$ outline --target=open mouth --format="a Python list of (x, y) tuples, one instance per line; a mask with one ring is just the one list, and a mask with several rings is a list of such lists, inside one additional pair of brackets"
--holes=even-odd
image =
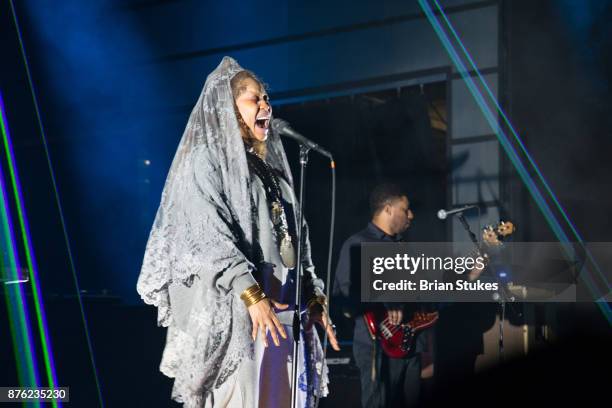
[(270, 118), (268, 117), (262, 117), (264, 118), (260, 118), (256, 119), (255, 124), (256, 127), (263, 130), (267, 130), (269, 127), (270, 122)]

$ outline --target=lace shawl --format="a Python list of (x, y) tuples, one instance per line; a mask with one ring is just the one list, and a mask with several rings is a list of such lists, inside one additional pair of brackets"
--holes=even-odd
[[(253, 213), (250, 190), (250, 178), (244, 146), (235, 114), (230, 79), (244, 69), (232, 58), (224, 57), (219, 66), (209, 75), (199, 98), (191, 113), (165, 183), (160, 203), (146, 248), (142, 268), (137, 284), (137, 291), (145, 302), (158, 307), (158, 325), (169, 327), (166, 347), (160, 370), (175, 379), (173, 398), (190, 406), (201, 406), (209, 391), (223, 383), (237, 368), (242, 359), (252, 357), (251, 322), (245, 307), (226, 285), (220, 284), (225, 271), (236, 268), (252, 271)], [(267, 140), (268, 160), (270, 165), (280, 171), (292, 186), (292, 177), (279, 136), (271, 132)], [(310, 355), (319, 354), (320, 347), (318, 339), (306, 343)], [(326, 373), (321, 360), (310, 365), (320, 374)], [(327, 388), (322, 386), (322, 393), (326, 394)]]

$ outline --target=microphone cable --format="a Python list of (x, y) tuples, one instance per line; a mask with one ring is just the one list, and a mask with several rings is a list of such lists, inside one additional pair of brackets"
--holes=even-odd
[[(334, 235), (336, 198), (336, 164), (332, 157), (330, 161), (331, 179), (331, 205), (330, 230), (328, 248), (327, 273), (325, 288), (325, 293), (327, 301), (327, 324), (332, 325), (332, 329), (334, 329), (331, 319), (331, 298), (330, 294), (332, 259)], [(323, 366), (325, 368), (328, 343), (328, 337), (327, 330), (324, 330), (323, 345)], [(321, 377), (319, 381), (319, 394), (321, 394), (322, 386), (323, 369), (322, 367)], [(315, 408), (319, 408), (318, 407), (321, 398), (315, 395)], [(327, 374), (329, 378), (329, 368)]]

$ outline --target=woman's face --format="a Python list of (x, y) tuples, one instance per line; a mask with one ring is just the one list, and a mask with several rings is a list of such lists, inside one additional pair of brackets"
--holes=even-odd
[(267, 139), (272, 109), (269, 103), (268, 96), (261, 84), (251, 78), (246, 78), (241, 81), (238, 94), (235, 100), (236, 105), (243, 120), (251, 131), (255, 138), (260, 141), (264, 141)]

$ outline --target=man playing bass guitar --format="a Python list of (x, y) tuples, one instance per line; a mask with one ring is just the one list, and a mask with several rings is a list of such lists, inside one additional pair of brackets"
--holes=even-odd
[(371, 194), (370, 199), (372, 218), (365, 229), (349, 237), (342, 246), (335, 274), (334, 293), (337, 297), (337, 304), (341, 305), (344, 315), (355, 320), (353, 343), (353, 352), (356, 363), (360, 371), (361, 383), (361, 399), (363, 408), (402, 407), (416, 406), (419, 402), (421, 379), (421, 358), (426, 350), (425, 336), (417, 336), (408, 353), (404, 353), (401, 358), (391, 358), (381, 347), (378, 340), (374, 340), (364, 318), (379, 308), (377, 312), (382, 314), (390, 326), (397, 326), (414, 318), (401, 303), (375, 304), (360, 303), (360, 243), (365, 242), (401, 242), (401, 235), (409, 226), (414, 217), (407, 195), (397, 185), (391, 184), (383, 184), (376, 187)]

